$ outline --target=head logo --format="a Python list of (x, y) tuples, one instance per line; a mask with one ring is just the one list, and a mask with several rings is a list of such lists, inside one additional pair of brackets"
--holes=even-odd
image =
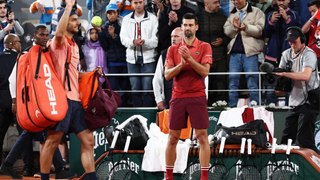
[(51, 109), (51, 114), (53, 115), (57, 115), (58, 113), (55, 108), (57, 105), (54, 89), (53, 90), (51, 79), (52, 81), (52, 77), (51, 70), (48, 64), (44, 64), (43, 66), (44, 74), (45, 79), (46, 77), (45, 84), (47, 88), (47, 93), (48, 97), (50, 104), (49, 102)]

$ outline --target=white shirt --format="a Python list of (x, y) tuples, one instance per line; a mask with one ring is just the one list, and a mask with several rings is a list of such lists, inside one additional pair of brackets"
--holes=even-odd
[(154, 76), (152, 83), (153, 87), (153, 90), (155, 98), (156, 103), (160, 103), (158, 102), (164, 101), (165, 97), (164, 90), (164, 70), (162, 58), (162, 55), (160, 55), (156, 68)]
[(9, 79), (9, 88), (11, 96), (11, 98), (16, 98), (16, 71), (17, 63), (15, 63), (14, 67), (11, 73), (11, 76), (10, 74), (8, 81)]

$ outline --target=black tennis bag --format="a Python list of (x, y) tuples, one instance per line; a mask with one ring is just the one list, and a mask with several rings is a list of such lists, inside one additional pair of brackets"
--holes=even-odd
[(119, 149), (123, 150), (124, 148), (127, 136), (131, 133), (131, 142), (129, 148), (131, 150), (144, 150), (144, 148), (146, 145), (149, 138), (143, 126), (138, 118), (132, 120), (122, 129), (120, 131), (118, 139), (116, 143), (116, 145), (115, 149)]
[(243, 125), (236, 127), (226, 127), (219, 124), (216, 126), (214, 135), (213, 136), (214, 140), (218, 143), (220, 142), (222, 137), (226, 137), (226, 144), (241, 144), (241, 138), (246, 137), (244, 138), (250, 139), (248, 138), (252, 139), (252, 144), (254, 144), (259, 147), (266, 148), (269, 144), (267, 140), (267, 131), (269, 134), (269, 139), (271, 136), (266, 125), (263, 120), (254, 120)]

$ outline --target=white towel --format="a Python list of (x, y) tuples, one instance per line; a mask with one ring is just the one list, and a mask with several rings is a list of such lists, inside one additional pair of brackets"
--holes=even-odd
[(217, 124), (221, 123), (223, 126), (228, 127), (235, 127), (243, 125), (242, 113), (244, 112), (245, 108), (249, 107), (247, 106), (242, 106), (244, 107), (236, 108), (232, 108), (228, 110), (222, 111), (219, 117)]
[[(146, 146), (144, 150), (144, 155), (142, 163), (142, 169), (143, 171), (154, 172), (165, 171), (166, 169), (165, 156), (165, 151), (167, 143), (168, 135), (161, 132), (159, 127), (154, 123), (150, 123), (150, 129), (148, 133), (149, 137), (149, 139)], [(188, 157), (190, 145), (190, 142), (184, 142), (180, 141), (177, 145), (177, 156), (173, 172), (176, 173), (183, 173), (187, 166)]]

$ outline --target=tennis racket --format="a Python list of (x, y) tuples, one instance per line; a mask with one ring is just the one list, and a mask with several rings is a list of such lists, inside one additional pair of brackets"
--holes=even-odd
[(277, 143), (276, 145), (277, 138), (273, 138), (272, 142), (271, 157), (269, 158), (267, 162), (261, 170), (260, 172), (261, 174), (262, 180), (271, 180), (272, 173), (275, 171), (278, 166), (276, 161), (275, 154), (275, 150)]
[(222, 137), (221, 140), (220, 146), (219, 148), (219, 152), (218, 156), (216, 160), (212, 165), (209, 170), (209, 172), (208, 179), (213, 180), (220, 180), (224, 178), (227, 172), (227, 169), (224, 164), (223, 159), (224, 146), (225, 146), (226, 137)]
[[(199, 160), (199, 158), (197, 157), (193, 157), (193, 159), (189, 164), (185, 170), (181, 178), (181, 180), (199, 180), (201, 175), (201, 166)], [(196, 145), (196, 143), (193, 143), (192, 146), (195, 147)], [(194, 151), (196, 151), (196, 149), (194, 148), (191, 149)], [(194, 153), (193, 153), (191, 154), (196, 154)]]
[(135, 178), (139, 177), (134, 175), (137, 174), (133, 171), (131, 169), (128, 163), (126, 155), (127, 155), (131, 140), (132, 132), (127, 132), (127, 136), (124, 148), (124, 153), (121, 159), (117, 162), (115, 164), (109, 173), (109, 177), (108, 180), (131, 180), (134, 176)]
[(297, 180), (298, 178), (297, 174), (294, 167), (292, 165), (290, 158), (290, 153), (291, 149), (292, 139), (288, 139), (288, 141), (286, 153), (286, 159), (282, 161), (275, 171), (272, 174), (271, 179), (278, 180)]
[(119, 135), (119, 129), (116, 129), (115, 132), (112, 142), (111, 147), (110, 145), (109, 151), (108, 151), (100, 156), (96, 162), (96, 173), (98, 180), (106, 180), (108, 179), (110, 170), (113, 168), (113, 164), (112, 151), (114, 148)]
[(245, 148), (246, 138), (242, 138), (241, 141), (240, 155), (239, 158), (234, 164), (228, 171), (226, 177), (226, 179), (231, 180), (239, 179), (239, 170), (240, 170), (244, 160), (244, 154)]
[(239, 175), (239, 179), (244, 180), (248, 180), (248, 179), (252, 180), (256, 180), (261, 179), (261, 177), (260, 172), (259, 172), (252, 156), (252, 139), (247, 139), (247, 150), (248, 156), (244, 162), (243, 162), (238, 175)]

